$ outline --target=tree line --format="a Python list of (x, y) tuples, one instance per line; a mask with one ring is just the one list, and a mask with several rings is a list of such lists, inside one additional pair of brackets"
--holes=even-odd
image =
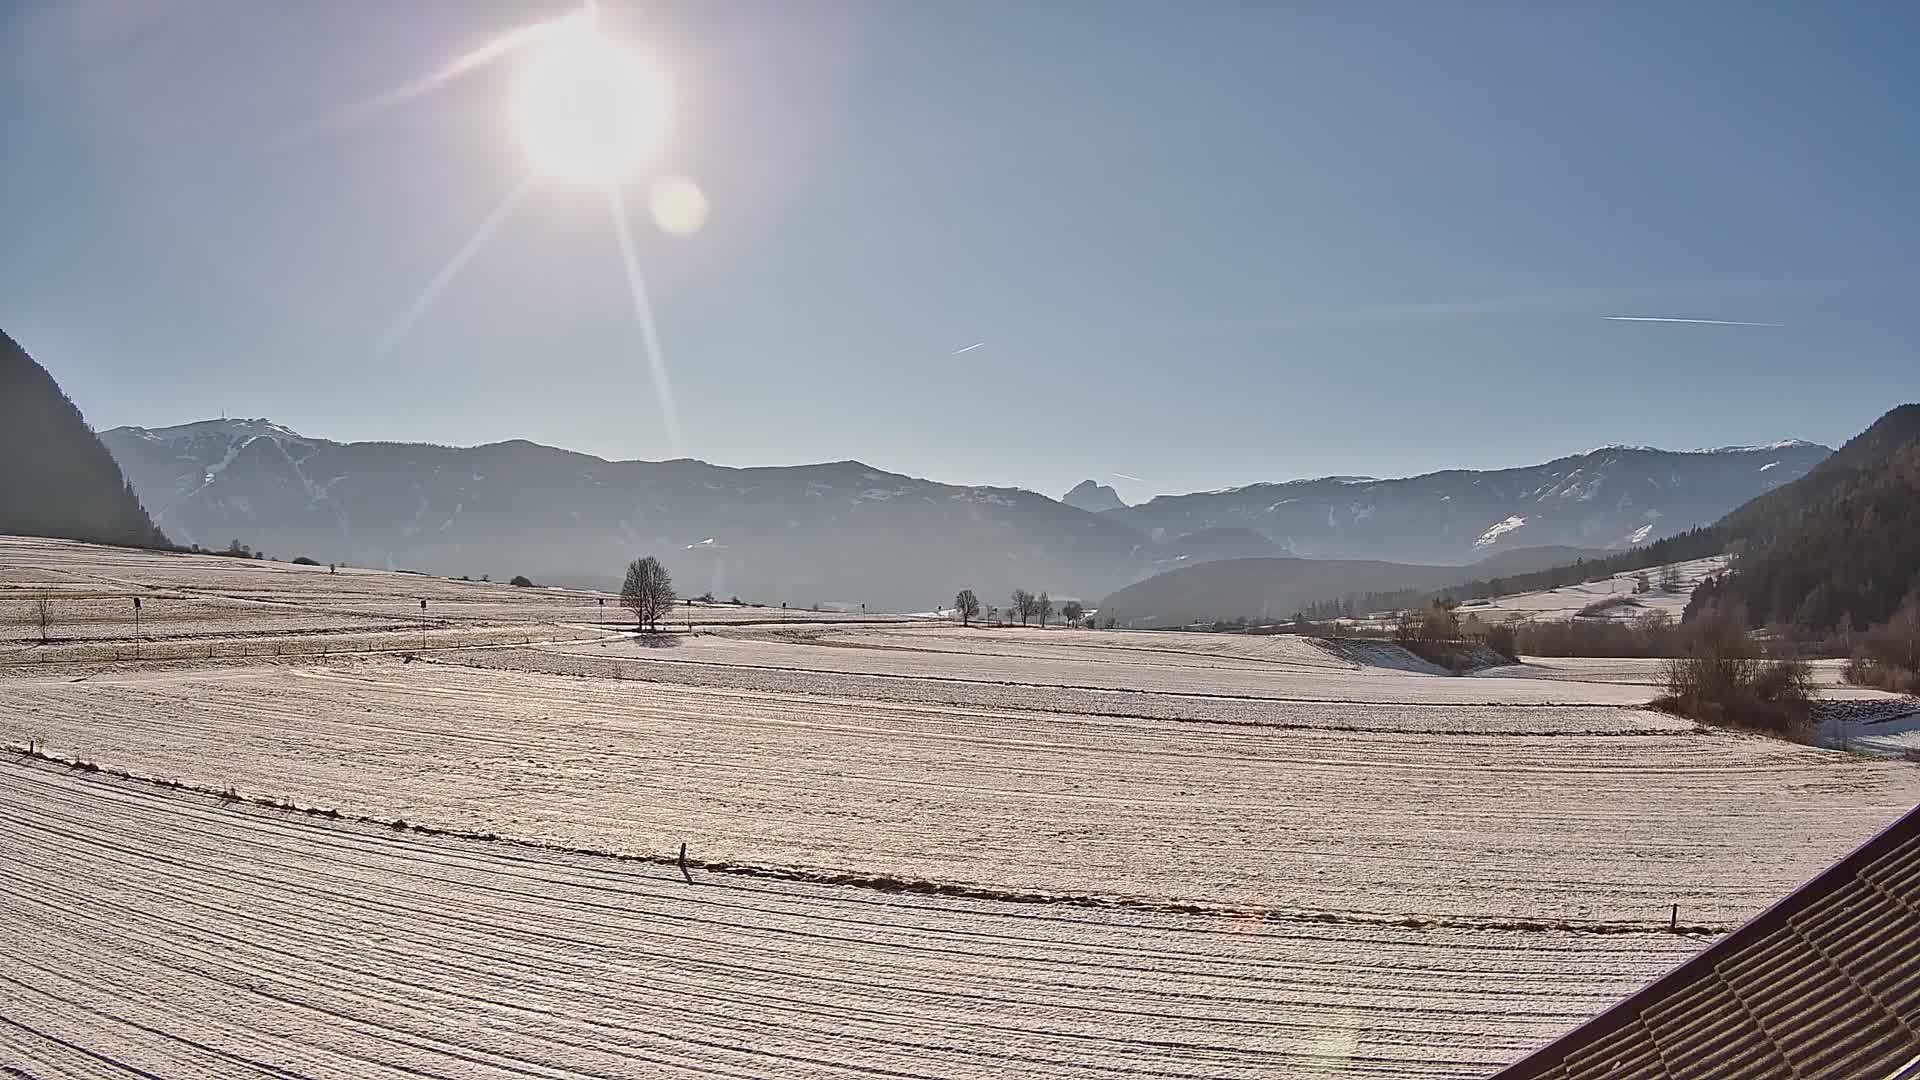
[[(1043, 629), (1055, 612), (1055, 605), (1045, 590), (1037, 595), (1023, 588), (1017, 588), (1012, 591), (1006, 614), (1009, 619), (1018, 618), (1023, 627), (1036, 620)], [(952, 609), (961, 619), (964, 627), (969, 625), (984, 614), (991, 619), (998, 613), (996, 609), (983, 607), (973, 589), (962, 589), (955, 596)], [(1079, 626), (1086, 617), (1086, 610), (1079, 600), (1070, 600), (1059, 608), (1059, 614), (1070, 625)]]
[(1918, 439), (1892, 455), (1881, 468), (1862, 470), (1838, 482), (1826, 500), (1793, 516), (1790, 521), (1736, 555), (1727, 576), (1702, 583), (1687, 607), (1688, 619), (1712, 605), (1743, 609), (1749, 627), (1773, 627), (1799, 638), (1862, 632), (1893, 619), (1903, 607), (1920, 603), (1920, 443)]

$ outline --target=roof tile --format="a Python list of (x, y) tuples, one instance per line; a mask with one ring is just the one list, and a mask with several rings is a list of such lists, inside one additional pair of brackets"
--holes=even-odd
[(1790, 1080), (1884, 1080), (1920, 1055), (1920, 807), (1756, 918), (1618, 1005), (1497, 1074), (1494, 1080), (1697, 1080), (1726, 1077)]

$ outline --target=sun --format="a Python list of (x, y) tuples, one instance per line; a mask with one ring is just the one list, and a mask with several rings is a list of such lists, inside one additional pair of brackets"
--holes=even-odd
[(659, 152), (665, 140), (670, 93), (664, 74), (642, 53), (608, 37), (588, 18), (574, 17), (555, 27), (536, 44), (513, 89), (512, 118), (522, 146), (538, 172), (564, 181), (605, 185), (630, 176)]

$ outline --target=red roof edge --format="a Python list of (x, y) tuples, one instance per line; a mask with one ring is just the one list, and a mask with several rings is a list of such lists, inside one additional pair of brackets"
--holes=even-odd
[(1788, 918), (1857, 877), (1859, 871), (1894, 847), (1920, 833), (1920, 806), (1916, 806), (1849, 854), (1723, 938), (1613, 1006), (1492, 1075), (1488, 1080), (1526, 1080), (1562, 1063), (1575, 1052), (1634, 1022), (1645, 1008), (1696, 977), (1726, 955), (1784, 926)]

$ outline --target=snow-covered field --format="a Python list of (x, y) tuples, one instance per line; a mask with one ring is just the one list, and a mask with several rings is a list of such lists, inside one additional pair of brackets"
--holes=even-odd
[[(1521, 620), (1564, 620), (1580, 615), (1583, 610), (1597, 603), (1612, 601), (1609, 607), (1592, 617), (1627, 620), (1661, 612), (1677, 620), (1685, 608), (1695, 586), (1706, 577), (1720, 574), (1728, 563), (1724, 556), (1713, 557), (1670, 564), (1678, 577), (1680, 587), (1671, 591), (1658, 587), (1668, 567), (1656, 567), (1644, 571), (1619, 573), (1600, 581), (1570, 585), (1556, 589), (1522, 593), (1463, 603), (1457, 611), (1462, 618), (1472, 613), (1489, 622)], [(1635, 593), (1636, 579), (1643, 574), (1654, 588), (1644, 593)]]
[[(630, 621), (614, 596), (588, 591), (463, 581), (427, 575), (343, 567), (330, 574), (328, 567), (190, 554), (160, 554), (33, 538), (0, 537), (0, 664), (134, 659), (137, 639), (141, 659), (310, 654), (420, 647), (423, 625), (428, 649), (577, 637)], [(911, 623), (902, 617), (699, 603), (678, 606), (669, 620), (676, 627), (696, 626)], [(36, 607), (43, 597), (49, 604), (44, 645)]]
[[(1720, 733), (1634, 707), (1651, 697), (1643, 661), (1560, 661), (1459, 679), (1354, 662), (1302, 638), (955, 627), (750, 609), (737, 623), (651, 641), (598, 630), (596, 599), (369, 571), (342, 572), (0, 539), (0, 608), (62, 583), (73, 613), (138, 588), (182, 607), (178, 623), (143, 649), (232, 641), (214, 660), (91, 652), (115, 633), (42, 647), (11, 625), (8, 645), (31, 662), (0, 663), (0, 741), (131, 773), (131, 780), (6, 753), (0, 769), (0, 1064), (34, 1077), (111, 1075), (574, 1076), (1476, 1076), (1586, 1017), (1778, 897), (1920, 801), (1920, 765)], [(376, 630), (382, 596), (416, 583), (433, 606), (473, 603), (471, 618), (434, 626), (423, 657), (400, 655), (405, 630)], [(388, 653), (274, 657), (263, 642), (393, 640)], [(253, 797), (339, 809), (340, 819), (250, 805)], [(685, 842), (696, 868), (692, 887), (661, 862)], [(1663, 932), (1673, 903), (1691, 934)]]
[(1479, 1077), (1683, 959), (1699, 938), (1655, 933), (1597, 935), (1332, 924), (895, 895), (857, 889), (699, 873), (691, 886), (665, 866), (436, 837), (249, 806), (46, 765), (0, 762), (0, 944), (0, 1062), (27, 1076), (301, 1076), (318, 1078), (735, 1077)]
[(1703, 734), (1662, 715), (1616, 708), (1520, 709), (1271, 702), (1234, 724), (932, 705), (798, 693), (605, 680), (387, 660), (11, 681), (5, 738), (155, 776), (477, 831), (657, 855), (687, 841), (701, 857), (1044, 892), (1121, 895), (1375, 916), (1659, 923), (1673, 901), (1701, 922), (1733, 923), (1920, 799), (1920, 770), (1757, 739)]
[(1449, 679), (1345, 661), (1309, 641), (1276, 637), (1240, 639), (1299, 653), (1259, 659), (1208, 652), (1182, 654), (1172, 638), (1212, 635), (1172, 635), (1146, 631), (1089, 631), (1110, 645), (1054, 648), (1047, 639), (1073, 632), (1007, 629), (970, 632), (950, 629), (954, 647), (931, 643), (917, 630), (897, 637), (866, 635), (850, 647), (836, 644), (843, 634), (819, 635), (805, 631), (699, 636), (674, 649), (649, 649), (596, 643), (562, 647), (583, 660), (610, 657), (664, 669), (676, 666), (715, 665), (762, 670), (767, 680), (777, 680), (783, 672), (805, 677), (820, 673), (861, 676), (887, 684), (907, 680), (961, 682), (1089, 692), (1172, 694), (1279, 701), (1346, 701), (1421, 704), (1642, 704), (1649, 696), (1638, 688), (1566, 681)]

